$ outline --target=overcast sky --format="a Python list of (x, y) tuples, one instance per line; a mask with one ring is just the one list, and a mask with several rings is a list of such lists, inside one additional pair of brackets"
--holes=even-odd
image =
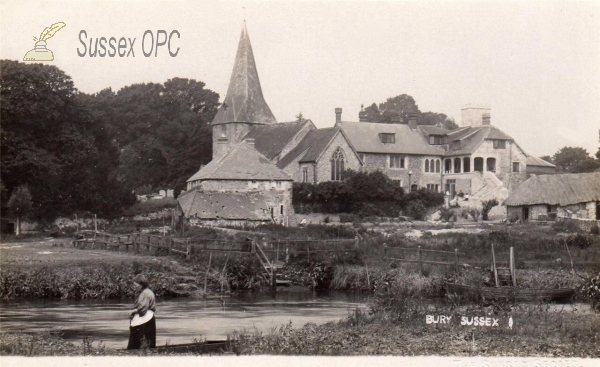
[[(600, 111), (600, 1), (488, 2), (443, 1), (437, 2), (391, 2), (356, 1), (346, 2), (271, 1), (119, 1), (67, 1), (1, 1), (0, 58), (21, 60), (45, 27), (61, 21), (68, 25), (47, 42), (55, 57), (53, 63), (73, 78), (76, 88), (88, 94), (110, 87), (114, 90), (136, 83), (165, 81), (176, 76), (204, 81), (208, 88), (225, 95), (244, 18), (249, 32), (265, 98), (278, 121), (291, 121), (300, 111), (319, 127), (331, 127), (335, 120), (334, 107), (342, 107), (344, 120), (357, 120), (361, 104), (379, 103), (399, 94), (413, 95), (421, 111), (443, 112), (459, 122), (461, 107), (469, 102), (491, 104), (492, 124), (514, 137), (527, 152), (536, 156), (551, 155), (564, 146), (581, 146), (594, 155), (599, 145)], [(81, 30), (87, 31), (87, 41), (100, 37), (135, 38), (134, 57), (95, 58), (78, 56), (77, 49), (84, 50), (78, 38)], [(142, 38), (146, 30), (152, 30), (155, 37), (158, 29), (179, 31), (181, 38), (172, 40), (172, 49), (181, 48), (176, 57), (170, 57), (165, 46), (159, 49), (157, 57), (143, 57)]]

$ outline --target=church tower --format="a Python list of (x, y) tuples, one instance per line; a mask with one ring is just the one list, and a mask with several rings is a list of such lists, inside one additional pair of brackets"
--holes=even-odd
[(213, 160), (221, 157), (240, 141), (249, 131), (252, 125), (274, 124), (278, 123), (264, 99), (248, 33), (244, 22), (226, 97), (214, 118), (211, 124), (213, 129)]

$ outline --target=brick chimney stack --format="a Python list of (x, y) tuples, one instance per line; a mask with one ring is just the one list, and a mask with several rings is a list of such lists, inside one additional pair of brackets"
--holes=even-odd
[(413, 130), (417, 128), (418, 114), (416, 113), (409, 113), (408, 116), (408, 123), (409, 127)]
[(335, 108), (336, 120), (336, 124), (341, 122), (342, 108)]
[(482, 125), (491, 125), (491, 117), (490, 113), (483, 113), (482, 116)]
[(359, 113), (359, 122), (368, 122), (367, 112), (365, 110), (364, 112), (364, 107), (365, 106), (361, 105), (361, 111)]

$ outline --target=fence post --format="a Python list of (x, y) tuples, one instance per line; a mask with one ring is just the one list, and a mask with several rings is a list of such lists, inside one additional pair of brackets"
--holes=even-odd
[(191, 246), (189, 241), (188, 239), (186, 246), (186, 259), (190, 259), (191, 255)]
[(422, 257), (421, 246), (418, 246), (418, 259), (419, 267), (421, 275), (423, 275), (423, 270)]
[(516, 287), (516, 267), (514, 253), (514, 248), (512, 245), (510, 248), (510, 269), (513, 286)]
[(455, 261), (456, 271), (458, 274), (459, 270), (459, 257), (458, 250), (456, 247), (455, 252)]

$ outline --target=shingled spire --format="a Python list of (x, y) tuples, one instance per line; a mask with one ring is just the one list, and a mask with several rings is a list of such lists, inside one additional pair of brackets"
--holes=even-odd
[(260, 124), (267, 124), (278, 123), (264, 99), (258, 75), (250, 41), (245, 23), (244, 24), (240, 39), (233, 69), (227, 93), (224, 101), (213, 120), (212, 125), (234, 122), (240, 122)]

